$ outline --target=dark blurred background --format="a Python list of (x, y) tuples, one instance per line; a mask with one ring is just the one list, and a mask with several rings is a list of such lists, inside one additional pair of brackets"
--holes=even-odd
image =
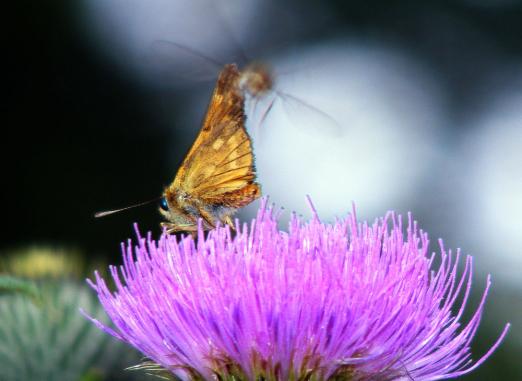
[[(214, 83), (197, 79), (201, 70), (216, 76), (219, 68), (207, 69), (203, 59), (181, 48), (159, 54), (150, 47), (161, 38), (197, 49), (223, 63), (258, 56), (290, 68), (302, 65), (315, 71), (305, 79), (319, 81), (308, 88), (299, 86), (299, 70), (295, 70), (293, 91), (280, 87), (298, 97), (321, 96), (316, 105), (338, 120), (344, 131), (334, 137), (322, 130), (301, 132), (298, 126), (278, 135), (277, 122), (268, 118), (259, 135), (258, 165), (263, 186), (274, 202), (289, 209), (306, 208), (302, 195), (310, 193), (320, 208), (323, 201), (325, 218), (348, 211), (353, 199), (363, 217), (372, 219), (390, 209), (411, 210), (434, 241), (443, 236), (448, 247), (462, 247), (465, 253), (476, 256), (475, 292), (479, 295), (487, 273), (493, 274), (493, 288), (482, 327), (473, 348), (477, 358), (493, 342), (507, 320), (514, 324), (506, 342), (469, 380), (521, 379), (522, 331), (522, 245), (520, 216), (522, 212), (522, 2), (485, 0), (356, 2), (346, 1), (125, 1), (109, 0), (16, 2), (4, 35), (7, 85), (2, 156), (3, 168), (4, 229), (0, 249), (4, 253), (30, 244), (56, 244), (80, 249), (94, 260), (119, 261), (119, 243), (133, 236), (132, 222), (138, 221), (141, 229), (159, 232), (156, 203), (99, 220), (93, 218), (94, 211), (120, 207), (157, 197), (171, 180), (198, 129)], [(289, 164), (291, 184), (285, 184), (288, 173), (279, 172), (281, 160)], [(316, 150), (311, 145), (324, 135), (324, 146)], [(324, 157), (330, 149), (343, 157)], [(278, 143), (289, 138), (277, 153)], [(311, 153), (311, 163), (306, 162), (306, 151)], [(320, 163), (333, 163), (323, 170)]]

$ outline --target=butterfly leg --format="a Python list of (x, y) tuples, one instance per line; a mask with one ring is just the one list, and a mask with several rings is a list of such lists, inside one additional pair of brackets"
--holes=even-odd
[(213, 214), (202, 208), (199, 211), (200, 216), (203, 221), (203, 224), (204, 230), (210, 230), (215, 228), (216, 226), (216, 219)]
[(168, 234), (172, 234), (180, 232), (187, 232), (193, 234), (191, 233), (197, 232), (197, 226), (192, 224), (175, 224), (167, 222), (162, 222), (161, 225), (162, 229), (168, 233)]
[[(200, 213), (200, 214), (203, 220), (204, 224), (209, 226), (205, 226), (206, 230), (209, 230), (214, 229), (219, 221), (216, 217), (207, 211), (202, 209), (201, 208)], [(235, 227), (233, 222), (229, 215), (228, 216), (222, 217), (222, 222), (230, 227), (232, 231), (235, 231)]]
[(261, 118), (258, 124), (258, 128), (260, 128), (265, 121), (268, 115), (273, 107), (276, 100), (276, 98), (275, 96), (270, 100), (269, 104), (262, 114), (261, 117)]
[(233, 222), (230, 216), (227, 216), (224, 218), (224, 222), (230, 227), (232, 231), (235, 231), (236, 230)]

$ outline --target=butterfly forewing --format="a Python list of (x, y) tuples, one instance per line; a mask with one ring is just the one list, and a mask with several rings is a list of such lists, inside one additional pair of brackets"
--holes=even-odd
[[(255, 171), (251, 140), (245, 129), (244, 96), (238, 85), (239, 71), (235, 65), (226, 65), (220, 74), (201, 130), (176, 175), (174, 182), (165, 192), (167, 199), (174, 200), (172, 196), (182, 192), (188, 196), (193, 207), (199, 211), (201, 216), (208, 217), (209, 211), (216, 210), (220, 207), (226, 207), (235, 209), (247, 205), (260, 195), (260, 187), (255, 181)], [(223, 216), (211, 216), (213, 221), (207, 221), (213, 225), (216, 220), (221, 220)]]

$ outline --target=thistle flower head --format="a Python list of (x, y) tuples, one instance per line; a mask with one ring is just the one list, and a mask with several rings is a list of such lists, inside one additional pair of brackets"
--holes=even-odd
[[(157, 241), (140, 236), (136, 247), (129, 243), (123, 247), (124, 266), (110, 268), (116, 289), (113, 293), (99, 274), (91, 284), (116, 328), (111, 329), (92, 319), (103, 330), (137, 348), (153, 361), (181, 379), (200, 380), (434, 380), (456, 377), (471, 371), (485, 361), (498, 346), (507, 332), (508, 324), (492, 348), (477, 361), (471, 360), (470, 343), (477, 331), (490, 285), (489, 276), (481, 301), (469, 321), (462, 323), (462, 317), (471, 289), (472, 259), (444, 249), (440, 241), (440, 254), (428, 255), (428, 237), (409, 216), (407, 227), (403, 229), (401, 217), (391, 213), (371, 225), (356, 222), (355, 213), (332, 224), (322, 223), (317, 216), (305, 223), (293, 216), (287, 233), (277, 228), (277, 215), (264, 202), (251, 225), (237, 226), (237, 234), (232, 234), (228, 228), (217, 228), (205, 236), (201, 230), (196, 243), (191, 237), (181, 239), (165, 234)], [(457, 270), (461, 261), (463, 270)]]

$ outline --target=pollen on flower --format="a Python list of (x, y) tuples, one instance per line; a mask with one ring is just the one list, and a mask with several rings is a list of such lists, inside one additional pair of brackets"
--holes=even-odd
[(354, 213), (332, 224), (322, 223), (316, 215), (308, 223), (292, 216), (287, 232), (278, 230), (276, 213), (265, 202), (250, 225), (237, 226), (237, 234), (231, 234), (229, 227), (217, 228), (205, 236), (201, 230), (196, 241), (189, 237), (178, 239), (172, 235), (163, 234), (158, 241), (139, 236), (136, 247), (129, 242), (123, 249), (123, 266), (110, 268), (116, 290), (109, 290), (106, 281), (97, 274), (91, 284), (116, 328), (112, 329), (90, 319), (103, 330), (137, 348), (153, 362), (149, 369), (160, 367), (174, 376), (190, 380), (232, 379), (241, 380), (435, 380), (460, 376), (473, 370), (485, 361), (501, 343), (509, 328), (508, 324), (488, 351), (475, 361), (471, 359), (470, 344), (478, 328), (490, 285), (489, 277), (481, 300), (468, 322), (461, 319), (471, 291), (472, 259), (445, 249), (441, 241), (438, 254), (428, 254), (428, 237), (408, 215), (406, 228), (400, 216), (390, 213), (371, 224), (356, 221)]

